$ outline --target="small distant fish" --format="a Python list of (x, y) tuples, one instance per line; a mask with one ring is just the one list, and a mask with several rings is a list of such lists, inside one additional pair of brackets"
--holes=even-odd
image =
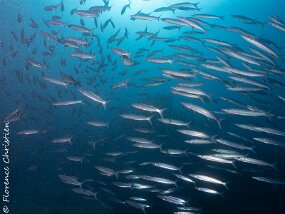
[(71, 145), (72, 144), (71, 139), (74, 137), (72, 136), (67, 136), (69, 137), (60, 138), (56, 138), (51, 141), (51, 142), (56, 143), (60, 143), (58, 144), (65, 143), (69, 143)]
[(68, 85), (69, 84), (65, 82), (60, 80), (55, 79), (50, 77), (44, 76), (43, 79), (47, 81), (57, 85), (61, 85), (67, 87)]
[(78, 52), (73, 52), (68, 54), (70, 55), (70, 56), (82, 59), (89, 59), (96, 60), (96, 56), (92, 55), (88, 53)]
[(104, 108), (105, 110), (106, 108), (106, 104), (109, 102), (105, 100), (104, 100), (100, 97), (97, 95), (93, 93), (80, 88), (78, 88), (78, 90), (81, 94), (94, 101), (102, 104)]
[(18, 23), (21, 23), (22, 21), (22, 15), (20, 14), (19, 13), (17, 19)]
[(109, 127), (109, 124), (105, 122), (95, 121), (87, 121), (86, 123), (92, 126), (99, 127)]
[(261, 166), (270, 167), (276, 170), (278, 170), (275, 165), (275, 164), (268, 163), (262, 160), (254, 159), (255, 158), (243, 157), (238, 157), (236, 160), (246, 163), (253, 164), (253, 165), (257, 165)]
[(176, 197), (172, 196), (168, 196), (158, 195), (158, 197), (165, 201), (178, 205), (180, 205), (185, 206), (188, 202), (183, 199)]
[(253, 178), (253, 179), (263, 182), (273, 184), (281, 185), (285, 185), (285, 181), (273, 178), (265, 177), (261, 177), (255, 176), (251, 178)]
[(31, 59), (28, 59), (27, 62), (34, 67), (42, 69), (46, 66), (43, 64), (38, 62)]
[(141, 20), (152, 21), (157, 20), (157, 22), (160, 18), (161, 17), (154, 16), (144, 13), (143, 13), (140, 11), (135, 14), (131, 15), (131, 20)]
[(219, 180), (215, 178), (209, 176), (198, 174), (188, 174), (192, 177), (199, 180), (212, 183), (216, 184), (220, 184), (224, 186), (228, 189), (227, 183)]
[(123, 87), (127, 87), (129, 83), (128, 84), (128, 80), (124, 80), (126, 81), (122, 81), (118, 83), (113, 85), (112, 88), (113, 89), (117, 89)]
[(219, 19), (224, 20), (224, 16), (220, 16), (209, 14), (193, 14), (195, 15), (191, 15), (196, 18), (209, 19)]
[(207, 117), (216, 121), (219, 127), (220, 129), (221, 127), (221, 120), (217, 118), (217, 117), (213, 115), (214, 114), (205, 109), (196, 105), (190, 104), (191, 103), (186, 103), (182, 102), (181, 104), (187, 108), (187, 109), (191, 109), (193, 111), (201, 114)]
[(77, 188), (72, 188), (72, 191), (78, 194), (83, 195), (89, 197), (94, 197), (95, 200), (97, 200), (97, 196), (98, 192), (95, 193), (87, 189)]
[(57, 9), (60, 5), (61, 4), (59, 4), (55, 5), (45, 6), (43, 9), (46, 11), (52, 11)]
[(122, 9), (121, 11), (121, 15), (123, 15), (126, 11), (127, 8), (130, 8), (132, 1), (129, 1), (129, 4), (125, 5)]
[(95, 168), (105, 175), (108, 176), (116, 176), (117, 177), (118, 176), (117, 172), (112, 169), (105, 167), (99, 166), (95, 166)]
[(42, 134), (47, 132), (47, 130), (42, 130), (44, 131), (31, 129), (29, 130), (23, 130), (16, 133), (19, 135), (31, 135), (38, 134)]
[(206, 139), (212, 139), (211, 136), (208, 135), (208, 134), (194, 130), (180, 129), (181, 130), (176, 130), (179, 132), (185, 135), (199, 138)]
[(185, 122), (169, 118), (159, 118), (158, 120), (163, 123), (166, 124), (168, 124), (176, 126), (185, 126), (189, 128), (190, 122)]
[(162, 118), (163, 118), (163, 114), (162, 113), (167, 109), (159, 109), (153, 106), (145, 104), (137, 103), (132, 104), (133, 107), (137, 109), (149, 112), (157, 112), (161, 117)]
[(71, 105), (82, 104), (83, 103), (82, 100), (73, 100), (71, 101), (65, 101), (52, 103), (53, 106), (67, 106)]
[(59, 175), (58, 176), (62, 182), (68, 184), (72, 185), (77, 186), (81, 189), (83, 184), (87, 181), (85, 181), (79, 182), (77, 177), (64, 175), (61, 174)]
[(18, 108), (15, 110), (7, 116), (4, 120), (4, 122), (10, 122), (8, 123), (14, 122), (20, 119), (21, 113), (22, 113), (21, 108)]
[(171, 180), (159, 177), (154, 177), (146, 175), (140, 175), (142, 176), (138, 176), (142, 179), (158, 183), (169, 185), (175, 185), (176, 187), (176, 182)]
[(285, 132), (275, 129), (266, 127), (260, 127), (251, 125), (241, 124), (234, 124), (237, 126), (243, 129), (244, 129), (257, 132), (261, 132), (275, 135), (284, 136), (285, 136)]
[(126, 204), (128, 204), (128, 205), (137, 209), (142, 210), (143, 213), (146, 213), (145, 209), (150, 207), (149, 205), (142, 203), (135, 202), (130, 200), (126, 200)]
[(197, 189), (199, 191), (211, 194), (218, 195), (222, 196), (223, 198), (223, 193), (219, 192), (215, 190), (202, 187), (195, 187), (195, 189)]
[(131, 120), (140, 121), (146, 121), (150, 123), (152, 126), (152, 122), (151, 120), (153, 116), (149, 117), (144, 116), (140, 115), (132, 114), (121, 114), (120, 116), (123, 118)]
[(69, 156), (66, 158), (71, 161), (78, 162), (82, 163), (83, 161), (83, 157)]
[(278, 146), (280, 146), (284, 147), (285, 145), (285, 143), (280, 142), (269, 138), (252, 138), (258, 142), (260, 142), (266, 144)]

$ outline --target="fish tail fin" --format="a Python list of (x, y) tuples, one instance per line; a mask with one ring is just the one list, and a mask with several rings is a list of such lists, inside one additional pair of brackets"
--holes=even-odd
[(254, 147), (250, 147), (249, 150), (254, 153), (256, 154), (255, 150), (256, 146), (252, 146)]
[(61, 4), (61, 2), (55, 5), (56, 12), (57, 10), (57, 9)]
[(201, 3), (199, 2), (193, 4), (198, 10), (198, 5)]
[(236, 165), (236, 160), (235, 160), (231, 163), (232, 165), (235, 169), (237, 168)]
[(184, 174), (182, 172), (183, 164), (181, 167), (180, 166), (178, 171), (182, 174)]
[(197, 11), (200, 11), (202, 8), (197, 7), (197, 9), (196, 7)]
[(205, 101), (203, 97), (199, 96), (198, 99), (203, 103), (205, 103)]
[(82, 189), (82, 185), (86, 182), (85, 180), (79, 183), (79, 188)]
[(109, 101), (106, 101), (102, 102), (104, 110), (106, 111), (106, 106)]
[(189, 149), (187, 149), (189, 148), (185, 149), (184, 153), (186, 157), (188, 157), (188, 153)]
[(222, 120), (221, 119), (217, 119), (217, 124), (218, 122), (219, 129), (221, 129), (221, 122)]
[(163, 151), (162, 147), (164, 144), (163, 142), (159, 147), (160, 151), (162, 152)]
[(145, 32), (147, 32), (148, 28), (147, 29), (147, 24), (144, 31)]
[(191, 121), (190, 121), (186, 123), (186, 127), (189, 128), (190, 128)]
[(163, 112), (168, 108), (164, 108), (159, 110), (158, 111), (158, 112), (161, 118), (163, 118)]
[(196, 156), (198, 155), (192, 152), (188, 152), (187, 150), (187, 154), (194, 155), (192, 156)]
[(71, 146), (72, 144), (71, 140), (73, 137), (72, 135), (68, 140), (68, 141), (70, 144)]
[(224, 183), (225, 188), (228, 190), (229, 190), (229, 186), (230, 182), (225, 182), (227, 183)]
[(212, 94), (209, 94), (207, 97), (211, 103), (213, 102), (212, 98)]
[(270, 166), (277, 171), (280, 171), (280, 169), (276, 167), (277, 163), (275, 163)]
[(272, 117), (274, 117), (274, 115), (270, 112), (273, 110), (271, 110), (265, 113), (267, 118), (271, 121), (272, 121)]
[(97, 196), (99, 192), (95, 192), (93, 195), (95, 200), (99, 199), (97, 197)]
[(154, 125), (152, 124), (152, 120), (153, 116), (152, 116), (148, 118), (148, 123), (149, 121), (150, 125)]
[(172, 60), (170, 61), (169, 61), (172, 67), (176, 70), (177, 69), (174, 63), (172, 62), (176, 62)]
[(158, 21), (160, 21), (161, 17), (164, 13), (161, 13), (158, 17)]
[(178, 183), (178, 181), (177, 179), (174, 183), (175, 186), (178, 190), (179, 188), (179, 187), (177, 183)]
[(216, 139), (217, 135), (212, 136), (210, 138), (211, 142), (216, 143)]
[(144, 206), (142, 209), (141, 207), (142, 212), (145, 214), (146, 214), (146, 211)]

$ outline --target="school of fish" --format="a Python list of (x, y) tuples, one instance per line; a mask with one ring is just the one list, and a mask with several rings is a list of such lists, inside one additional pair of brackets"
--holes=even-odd
[[(20, 138), (32, 140), (38, 135), (59, 152), (63, 162), (56, 178), (70, 189), (70, 193), (93, 201), (109, 212), (115, 212), (114, 206), (128, 207), (139, 213), (147, 213), (159, 205), (169, 205), (175, 214), (203, 213), (203, 207), (199, 206), (199, 199), (215, 197), (224, 200), (238, 180), (245, 178), (257, 182), (278, 186), (285, 184), (284, 163), (275, 162), (274, 157), (265, 156), (259, 151), (274, 149), (285, 153), (285, 113), (283, 109), (285, 105), (284, 58), (282, 45), (270, 39), (270, 34), (261, 34), (265, 28), (285, 37), (285, 22), (275, 15), (259, 18), (240, 15), (225, 16), (203, 13), (203, 2), (178, 2), (158, 8), (142, 9), (134, 14), (129, 13), (136, 1), (131, 0), (121, 8), (119, 16), (128, 17), (137, 27), (135, 32), (112, 17), (113, 5), (117, 3), (113, 0), (94, 1), (80, 0), (74, 9), (66, 10), (68, 1), (63, 0), (52, 6), (47, 1), (42, 9), (43, 16), (42, 20), (24, 17), (19, 12), (14, 24), (20, 25), (23, 30), (6, 32), (12, 36), (10, 41), (0, 40), (2, 59), (3, 70), (9, 70), (9, 75), (13, 75), (13, 83), (3, 71), (0, 77), (1, 89), (6, 97), (11, 97), (15, 107), (6, 110), (4, 122), (26, 125), (26, 129), (18, 129), (16, 133)], [(88, 168), (91, 174), (68, 170), (73, 165)], [(17, 96), (5, 87), (9, 84), (21, 88)], [(22, 53), (17, 50), (19, 46), (25, 49), (25, 61), (17, 60)], [(229, 20), (239, 24), (235, 26), (228, 26)], [(61, 130), (54, 130), (55, 123)], [(201, 197), (192, 199), (193, 194)], [(58, 123), (57, 118), (66, 121)]]

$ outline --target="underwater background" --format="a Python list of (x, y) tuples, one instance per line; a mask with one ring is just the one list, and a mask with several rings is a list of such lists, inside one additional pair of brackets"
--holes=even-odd
[[(65, 0), (37, 1), (33, 0), (17, 1), (0, 0), (1, 33), (0, 38), (0, 97), (1, 109), (0, 116), (3, 124), (9, 120), (10, 132), (10, 197), (9, 208), (12, 213), (145, 213), (284, 213), (285, 173), (285, 95), (284, 66), (285, 2), (276, 0), (219, 0), (188, 2), (173, 0), (93, 1)], [(175, 20), (176, 24), (168, 22), (167, 18)], [(66, 101), (79, 101), (75, 103), (58, 103)], [(204, 140), (197, 143), (184, 140)], [(209, 177), (198, 178), (194, 175), (205, 175)], [(211, 161), (206, 155), (218, 158)], [(183, 130), (193, 130), (183, 135)], [(146, 185), (145, 189), (137, 184)], [(74, 57), (72, 53), (80, 54)]]

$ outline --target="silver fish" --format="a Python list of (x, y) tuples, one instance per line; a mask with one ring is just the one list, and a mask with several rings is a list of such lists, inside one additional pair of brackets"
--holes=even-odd
[(192, 111), (196, 112), (216, 121), (219, 127), (220, 129), (221, 127), (221, 123), (220, 119), (219, 119), (210, 112), (207, 110), (199, 106), (188, 103), (182, 102), (181, 104), (188, 109), (192, 110)]
[(150, 123), (152, 126), (152, 122), (151, 120), (153, 116), (149, 117), (143, 116), (144, 115), (129, 114), (121, 114), (120, 116), (123, 118), (131, 120), (140, 121), (146, 121)]
[(185, 200), (177, 197), (171, 196), (158, 195), (158, 197), (165, 201), (178, 205), (182, 205), (183, 206), (187, 204), (188, 202)]
[(226, 187), (227, 190), (228, 188), (227, 183), (219, 180), (215, 178), (209, 176), (198, 174), (188, 174), (192, 177), (202, 181), (209, 182), (211, 183), (218, 184), (222, 185)]
[(60, 80), (55, 79), (50, 77), (44, 76), (43, 79), (47, 81), (57, 85), (61, 85), (67, 87), (68, 85), (69, 84), (65, 82)]
[(67, 106), (71, 105), (82, 104), (83, 103), (82, 100), (72, 100), (70, 101), (55, 102), (51, 104), (54, 106)]
[(201, 187), (195, 187), (195, 189), (197, 189), (199, 191), (211, 194), (217, 195), (221, 195), (223, 198), (223, 194), (215, 190), (207, 188)]
[(153, 106), (145, 104), (137, 103), (132, 104), (133, 107), (137, 109), (149, 112), (157, 112), (161, 117), (162, 118), (163, 118), (163, 114), (162, 113), (167, 109), (159, 109)]
[(91, 92), (84, 90), (80, 88), (78, 88), (78, 91), (85, 96), (90, 99), (94, 101), (102, 104), (104, 108), (105, 110), (106, 108), (106, 104), (109, 102), (107, 101), (102, 99), (102, 98), (95, 94)]

